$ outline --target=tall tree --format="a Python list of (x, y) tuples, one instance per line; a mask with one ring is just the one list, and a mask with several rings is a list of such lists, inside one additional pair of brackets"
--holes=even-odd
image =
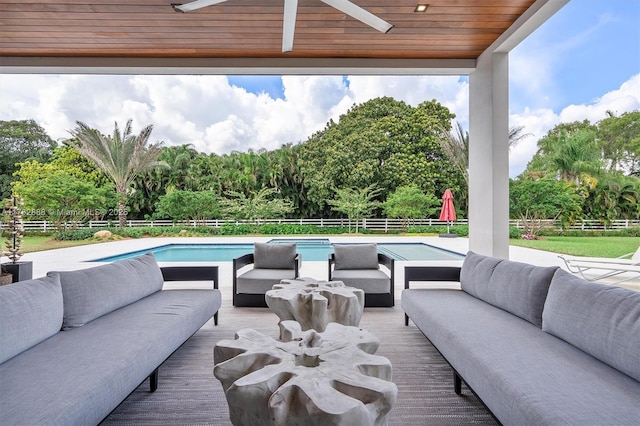
[(364, 188), (375, 183), (380, 189), (379, 200), (383, 200), (398, 187), (413, 184), (417, 186), (426, 193), (442, 194), (447, 187), (458, 189), (461, 184), (461, 177), (446, 159), (437, 140), (438, 128), (448, 127), (453, 116), (447, 108), (434, 101), (426, 101), (415, 107), (387, 97), (370, 100), (362, 104), (353, 106), (347, 113), (341, 116), (339, 122), (330, 121), (323, 130), (311, 136), (301, 147), (299, 163), (307, 193), (307, 202), (313, 205), (317, 216), (336, 217), (327, 204), (327, 200), (331, 199), (336, 188)]
[(115, 185), (115, 190), (119, 197), (118, 202), (118, 210), (119, 226), (125, 227), (127, 219), (127, 201), (131, 185), (137, 176), (144, 171), (150, 168), (162, 166), (167, 167), (166, 163), (157, 162), (163, 143), (147, 144), (153, 127), (151, 124), (142, 130), (139, 135), (132, 135), (132, 120), (128, 120), (122, 132), (116, 122), (112, 136), (107, 136), (79, 121), (76, 128), (70, 132), (73, 138), (66, 142), (103, 171), (110, 177)]
[(608, 110), (607, 117), (597, 123), (597, 140), (599, 145), (602, 150), (604, 159), (607, 163), (609, 172), (619, 171), (629, 175), (640, 176), (640, 111), (627, 112), (618, 117)]
[(527, 166), (526, 175), (531, 176), (549, 176), (579, 185), (583, 183), (594, 182), (598, 174), (602, 171), (603, 165), (601, 150), (596, 140), (596, 128), (586, 120), (582, 122), (562, 123), (550, 130), (543, 138), (538, 141), (538, 150)]
[[(468, 171), (469, 165), (469, 132), (463, 130), (461, 123), (455, 122), (454, 130), (450, 132), (447, 128), (440, 129), (439, 140), (443, 151), (449, 160), (463, 176), (468, 187), (469, 181)], [(509, 149), (514, 148), (520, 141), (532, 135), (529, 133), (523, 133), (524, 126), (512, 126), (509, 130), (508, 141)]]
[(11, 121), (0, 121), (0, 200), (7, 198), (11, 195), (11, 189), (10, 184), (15, 180), (13, 174), (18, 168), (15, 164), (29, 160), (35, 160), (41, 162), (47, 161), (51, 156), (57, 144), (46, 132), (44, 129), (33, 120), (15, 120)]

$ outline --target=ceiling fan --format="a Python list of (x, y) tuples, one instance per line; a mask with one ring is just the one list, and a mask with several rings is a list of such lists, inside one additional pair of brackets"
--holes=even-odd
[[(362, 22), (383, 33), (387, 33), (394, 26), (389, 23), (348, 0), (319, 0)], [(282, 43), (282, 52), (287, 52), (292, 51), (296, 19), (298, 0), (284, 0), (283, 38)], [(227, 1), (228, 0), (196, 0), (189, 3), (178, 5), (173, 5), (175, 10), (181, 12), (188, 12)]]

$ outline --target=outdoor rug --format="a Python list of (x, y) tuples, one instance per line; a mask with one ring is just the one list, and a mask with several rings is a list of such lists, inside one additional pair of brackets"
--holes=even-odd
[[(193, 336), (160, 367), (158, 390), (150, 394), (148, 380), (144, 383), (125, 400), (102, 424), (107, 425), (230, 425), (226, 400), (220, 384), (213, 374), (213, 347), (220, 339), (234, 339), (235, 331), (242, 328), (251, 328), (274, 337), (278, 336), (277, 317), (266, 308), (232, 308), (230, 300), (224, 300), (219, 315), (219, 326), (214, 326), (212, 320)], [(453, 388), (453, 374), (451, 368), (435, 349), (411, 322), (408, 327), (404, 326), (404, 312), (397, 306), (393, 308), (366, 308), (360, 326), (372, 332), (379, 338), (381, 343), (377, 354), (387, 357), (393, 365), (393, 380), (398, 387), (398, 399), (389, 417), (389, 425), (467, 425), (471, 424), (492, 425), (497, 424), (491, 415), (467, 387), (463, 385), (463, 396), (456, 395)]]

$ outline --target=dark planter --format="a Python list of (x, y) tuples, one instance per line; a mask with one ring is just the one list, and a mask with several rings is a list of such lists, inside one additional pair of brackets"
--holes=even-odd
[(23, 281), (32, 279), (33, 275), (33, 261), (20, 261), (13, 263), (14, 262), (2, 263), (2, 270), (9, 273), (13, 275), (13, 282)]

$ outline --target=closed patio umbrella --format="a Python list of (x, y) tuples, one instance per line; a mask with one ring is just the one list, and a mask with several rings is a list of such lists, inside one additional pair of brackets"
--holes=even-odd
[(453, 202), (453, 197), (452, 193), (450, 189), (446, 189), (442, 197), (443, 201), (442, 208), (439, 219), (441, 221), (447, 221), (447, 233), (449, 236), (449, 232), (450, 222), (456, 221), (456, 214)]

